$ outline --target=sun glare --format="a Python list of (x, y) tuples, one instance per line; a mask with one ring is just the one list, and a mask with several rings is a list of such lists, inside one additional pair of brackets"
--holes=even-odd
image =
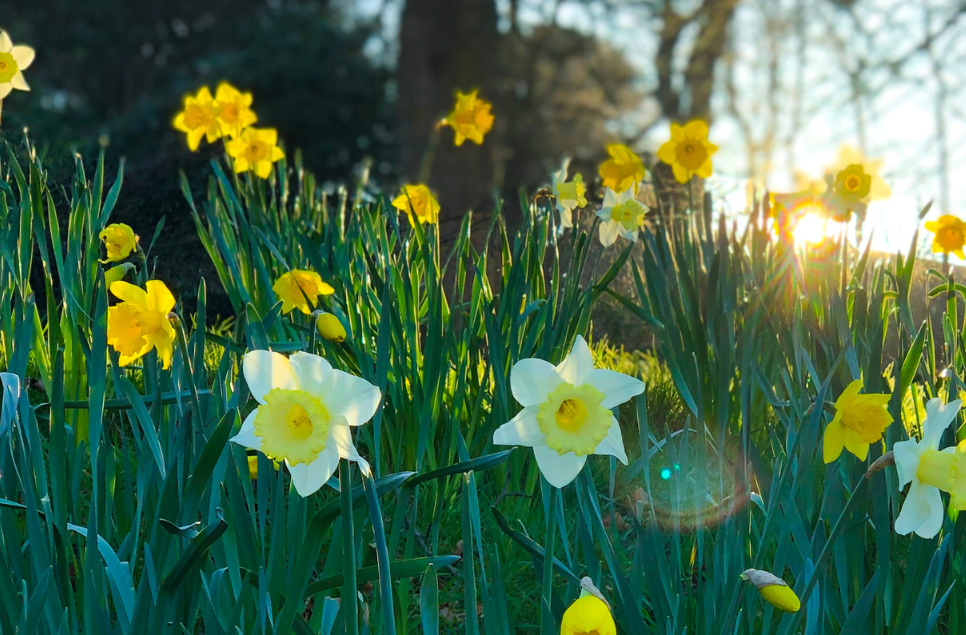
[(828, 239), (838, 240), (841, 236), (843, 229), (843, 224), (828, 220), (819, 210), (814, 212), (805, 212), (798, 220), (793, 230), (795, 244), (800, 247), (814, 246)]

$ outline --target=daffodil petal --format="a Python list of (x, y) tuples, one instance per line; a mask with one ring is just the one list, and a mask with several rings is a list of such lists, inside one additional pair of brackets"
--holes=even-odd
[(35, 51), (31, 47), (23, 45), (16, 46), (13, 46), (10, 52), (20, 70), (26, 69), (33, 63), (35, 56)]
[(556, 367), (545, 360), (534, 358), (527, 358), (519, 361), (511, 368), (510, 377), (511, 392), (518, 403), (525, 407), (536, 405), (546, 401), (547, 395), (555, 389), (563, 380), (558, 373)]
[(265, 403), (265, 395), (273, 389), (278, 388), (289, 390), (294, 390), (298, 389), (289, 360), (285, 356), (275, 352), (266, 350), (256, 350), (246, 353), (243, 359), (243, 373), (252, 396), (261, 404)]
[(605, 408), (611, 409), (628, 401), (632, 398), (643, 393), (645, 389), (645, 385), (643, 381), (618, 372), (606, 369), (595, 369), (589, 373), (586, 381), (606, 396), (600, 404)]
[(937, 397), (928, 401), (926, 405), (926, 418), (923, 424), (923, 442), (929, 449), (938, 449), (943, 433), (956, 417), (962, 405), (962, 400), (957, 400), (944, 404)]
[(167, 314), (174, 309), (176, 302), (174, 296), (163, 282), (156, 280), (150, 280), (146, 282), (146, 290), (148, 307), (159, 312)]
[(533, 447), (535, 457), (539, 468), (544, 477), (553, 487), (562, 488), (569, 484), (578, 476), (586, 461), (587, 456), (578, 456), (572, 452), (561, 455), (556, 451), (545, 445)]
[(826, 464), (833, 462), (840, 456), (844, 447), (843, 434), (843, 427), (841, 422), (833, 420), (825, 429), (823, 437), (823, 459)]
[(539, 426), (536, 418), (537, 406), (530, 406), (520, 411), (509, 421), (498, 428), (494, 433), (493, 442), (498, 445), (503, 445), (532, 447), (545, 444), (545, 437)]
[(0, 99), (5, 98), (13, 89), (12, 85), (8, 82), (6, 83), (0, 83)]
[(315, 460), (308, 464), (288, 465), (292, 478), (292, 482), (298, 494), (303, 497), (307, 497), (318, 491), (331, 477), (338, 466), (340, 458), (337, 448), (333, 447), (326, 447)]
[(262, 438), (255, 434), (254, 420), (257, 412), (257, 407), (245, 419), (239, 431), (235, 436), (230, 438), (230, 441), (251, 449), (260, 450), (262, 445)]
[(605, 437), (596, 448), (594, 454), (610, 455), (615, 457), (625, 465), (629, 464), (622, 436), (622, 432), (619, 423), (616, 418), (611, 416), (611, 424)]
[(109, 288), (112, 294), (119, 299), (137, 306), (140, 310), (151, 310), (148, 303), (148, 295), (146, 291), (135, 285), (122, 281), (112, 282)]
[(935, 537), (942, 527), (946, 515), (941, 495), (939, 490), (935, 488), (927, 486), (922, 486), (924, 491), (922, 495), (923, 499), (929, 507), (929, 515), (920, 525), (915, 531), (919, 536), (927, 539)]
[(6, 31), (0, 30), (0, 52), (8, 52), (12, 50), (13, 44), (9, 36)]
[(921, 454), (919, 448), (919, 444), (914, 440), (909, 440), (905, 441), (897, 442), (893, 445), (893, 451), (899, 483), (900, 489), (914, 479), (918, 467)]
[(582, 336), (578, 335), (569, 355), (555, 368), (560, 378), (576, 386), (580, 386), (588, 382), (588, 377), (594, 369), (593, 357), (586, 342)]
[(289, 357), (292, 373), (298, 388), (316, 396), (320, 397), (324, 394), (332, 367), (330, 363), (320, 356), (305, 352), (299, 351)]
[(364, 379), (334, 368), (328, 376), (323, 395), (323, 402), (330, 414), (344, 417), (349, 426), (359, 426), (370, 420), (378, 409), (382, 396), (378, 388)]

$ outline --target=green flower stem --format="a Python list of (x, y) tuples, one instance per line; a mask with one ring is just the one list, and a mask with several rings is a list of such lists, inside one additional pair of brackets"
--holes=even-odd
[(352, 491), (351, 466), (348, 460), (342, 459), (339, 466), (340, 495), (343, 550), (343, 575), (344, 575), (341, 604), (345, 627), (344, 631), (346, 635), (358, 635), (357, 587), (355, 553), (355, 542), (353, 524), (353, 500)]
[(545, 553), (543, 563), (542, 603), (546, 607), (541, 611), (542, 619), (541, 635), (555, 635), (556, 627), (552, 618), (545, 610), (552, 607), (553, 558), (556, 528), (556, 508), (560, 492), (559, 488), (550, 485), (549, 508), (549, 515), (547, 523), (547, 534), (545, 542)]

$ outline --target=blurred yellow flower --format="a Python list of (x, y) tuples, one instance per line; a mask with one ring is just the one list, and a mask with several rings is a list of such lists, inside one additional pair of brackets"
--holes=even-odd
[(862, 165), (858, 164), (852, 164), (843, 169), (835, 176), (834, 187), (835, 192), (844, 199), (851, 202), (858, 202), (870, 195), (872, 178), (868, 173), (867, 175)]
[(835, 402), (835, 415), (825, 430), (823, 441), (823, 457), (826, 464), (837, 459), (844, 448), (861, 460), (865, 460), (868, 454), (869, 445), (880, 440), (885, 429), (894, 420), (886, 407), (891, 397), (889, 394), (858, 394), (863, 387), (862, 379), (852, 381)]
[(609, 608), (604, 601), (592, 594), (587, 594), (580, 597), (571, 604), (563, 614), (561, 625), (561, 635), (617, 635), (616, 625)]
[(392, 205), (396, 208), (407, 213), (411, 222), (428, 223), (433, 224), (437, 222), (440, 205), (428, 187), (423, 184), (410, 184), (403, 186), (400, 194), (392, 201)]
[(657, 153), (657, 158), (672, 168), (675, 179), (682, 184), (686, 183), (696, 174), (704, 179), (712, 175), (712, 167), (711, 156), (719, 149), (708, 141), (708, 124), (702, 120), (694, 120), (682, 127), (674, 122), (670, 124), (671, 139), (661, 146)]
[(241, 133), (239, 137), (226, 142), (226, 149), (234, 161), (234, 170), (237, 174), (252, 170), (259, 177), (264, 179), (269, 177), (272, 171), (272, 164), (284, 158), (284, 153), (277, 145), (277, 130), (269, 128), (265, 129), (246, 128)]
[(801, 606), (800, 600), (791, 588), (780, 578), (768, 572), (754, 569), (748, 569), (740, 575), (741, 579), (748, 581), (755, 585), (764, 600), (779, 610), (792, 613), (800, 610)]
[(102, 229), (98, 236), (104, 245), (107, 253), (107, 257), (99, 262), (105, 263), (108, 262), (118, 262), (128, 257), (132, 251), (136, 249), (139, 238), (133, 231), (131, 227), (122, 223), (113, 223)]
[(440, 125), (449, 125), (455, 131), (454, 142), (456, 146), (461, 146), (467, 138), (477, 144), (483, 144), (484, 135), (492, 129), (495, 117), (490, 113), (492, 105), (488, 102), (477, 97), (479, 91), (475, 90), (465, 94), (457, 91), (456, 103), (453, 110)]
[(217, 117), (224, 132), (234, 138), (239, 136), (244, 129), (254, 124), (257, 120), (256, 114), (251, 110), (252, 96), (250, 92), (243, 93), (227, 82), (221, 82), (217, 87), (215, 95), (215, 101), (217, 105)]
[(338, 343), (345, 341), (347, 333), (345, 328), (339, 319), (331, 313), (325, 312), (321, 312), (316, 319), (316, 327), (321, 336), (330, 341)]
[(636, 242), (639, 230), (643, 227), (646, 214), (649, 210), (647, 206), (635, 199), (633, 190), (628, 189), (618, 194), (611, 190), (606, 188), (601, 209), (597, 211), (597, 215), (601, 220), (599, 235), (599, 240), (604, 247), (609, 247), (615, 242), (618, 236), (622, 236), (632, 242)]
[(195, 151), (199, 146), (202, 138), (206, 138), (209, 144), (222, 137), (224, 133), (219, 118), (219, 108), (213, 97), (209, 88), (205, 85), (194, 95), (185, 95), (183, 111), (177, 114), (173, 121), (174, 128), (187, 134), (187, 141), (190, 150)]
[(170, 366), (176, 332), (169, 320), (169, 315), (175, 305), (175, 300), (169, 289), (161, 281), (151, 280), (146, 283), (146, 290), (122, 281), (114, 281), (109, 287), (112, 294), (123, 302), (108, 308), (107, 341), (119, 354), (119, 364), (124, 367), (156, 348), (165, 370)]
[(23, 45), (15, 46), (6, 32), (0, 29), (0, 100), (7, 96), (13, 89), (29, 91), (30, 89), (23, 76), (22, 71), (30, 66), (34, 59), (36, 53), (31, 47)]
[(881, 175), (883, 161), (879, 159), (872, 159), (866, 156), (858, 149), (848, 145), (840, 146), (836, 161), (826, 169), (826, 173), (836, 175), (855, 165), (861, 166), (864, 173), (870, 177), (869, 191), (867, 195), (867, 202), (885, 199), (891, 197), (891, 191)]
[(283, 274), (277, 279), (272, 288), (276, 295), (283, 302), (282, 313), (288, 313), (297, 308), (306, 315), (311, 314), (310, 301), (315, 306), (320, 295), (328, 295), (334, 293), (334, 288), (322, 280), (317, 272), (306, 270), (293, 270)]
[(964, 245), (966, 245), (966, 223), (954, 215), (944, 215), (936, 220), (925, 222), (925, 229), (935, 234), (932, 244), (932, 252), (937, 253), (941, 252), (947, 254), (951, 253), (962, 259), (966, 259), (964, 252)]
[(599, 173), (603, 181), (603, 187), (608, 188), (619, 194), (632, 187), (636, 194), (640, 182), (644, 179), (646, 172), (642, 161), (628, 146), (621, 144), (610, 144), (605, 147), (610, 158), (604, 161), (599, 167)]
[(552, 191), (556, 201), (555, 206), (560, 215), (561, 227), (569, 228), (573, 226), (572, 214), (574, 209), (586, 206), (588, 202), (585, 196), (586, 188), (581, 173), (576, 173), (572, 181), (567, 181), (567, 165), (566, 161), (561, 170), (552, 175)]

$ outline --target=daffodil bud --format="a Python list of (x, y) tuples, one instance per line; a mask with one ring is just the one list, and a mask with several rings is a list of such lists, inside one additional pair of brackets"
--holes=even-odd
[(135, 265), (132, 263), (124, 263), (107, 269), (104, 274), (105, 278), (105, 282), (109, 288), (111, 283), (121, 280), (126, 277), (127, 273), (135, 269)]
[(799, 611), (801, 607), (800, 600), (791, 588), (780, 578), (768, 572), (754, 569), (748, 569), (740, 575), (741, 579), (748, 581), (755, 585), (764, 600), (781, 611), (792, 613)]
[(336, 316), (327, 312), (320, 312), (316, 320), (316, 327), (321, 336), (330, 341), (340, 343), (345, 340), (347, 333), (345, 328)]
[(571, 604), (563, 615), (561, 625), (561, 635), (576, 635), (584, 633), (596, 633), (600, 635), (616, 635), (616, 626), (608, 603), (604, 600), (602, 595), (589, 578), (585, 577), (581, 581), (581, 596)]

